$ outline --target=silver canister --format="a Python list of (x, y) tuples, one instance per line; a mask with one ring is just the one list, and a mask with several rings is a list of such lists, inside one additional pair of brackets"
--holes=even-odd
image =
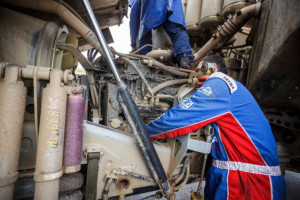
[(228, 18), (226, 17), (230, 14), (234, 14), (236, 10), (240, 9), (256, 2), (256, 0), (224, 0), (223, 6), (222, 15), (224, 18)]
[(218, 25), (222, 24), (224, 21), (224, 20), (221, 15), (222, 10), (223, 0), (203, 0), (202, 3), (201, 15), (200, 24), (201, 29), (206, 30), (211, 30), (216, 29)]
[(187, 2), (185, 18), (187, 28), (187, 32), (192, 35), (195, 35), (200, 33), (201, 31), (200, 24), (201, 10), (202, 4), (202, 0), (188, 0)]

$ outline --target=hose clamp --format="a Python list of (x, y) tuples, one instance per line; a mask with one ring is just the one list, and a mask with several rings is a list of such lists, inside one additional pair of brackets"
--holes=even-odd
[(74, 166), (72, 166), (64, 167), (64, 173), (69, 174), (70, 174), (80, 171), (81, 167), (81, 164), (78, 165)]
[(50, 181), (60, 178), (63, 174), (63, 169), (60, 170), (55, 172), (45, 173), (41, 174), (43, 173), (35, 173), (34, 176), (34, 180), (37, 182), (43, 182)]

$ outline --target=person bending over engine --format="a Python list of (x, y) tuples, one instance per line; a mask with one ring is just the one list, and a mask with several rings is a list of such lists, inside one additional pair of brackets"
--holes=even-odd
[(223, 59), (218, 56), (207, 56), (200, 62), (199, 67), (204, 65), (208, 66), (213, 73), (208, 78), (203, 85), (188, 98), (183, 99), (179, 106), (170, 109), (160, 117), (147, 125), (147, 129), (152, 140), (159, 139), (164, 139), (184, 135), (197, 130), (202, 127), (211, 123), (214, 127), (214, 133), (212, 143), (212, 154), (213, 160), (212, 165), (209, 169), (206, 176), (205, 199), (247, 199), (251, 200), (272, 199), (285, 199), (286, 184), (280, 170), (276, 144), (269, 124), (258, 104), (248, 90), (240, 83), (226, 75), (226, 67)]

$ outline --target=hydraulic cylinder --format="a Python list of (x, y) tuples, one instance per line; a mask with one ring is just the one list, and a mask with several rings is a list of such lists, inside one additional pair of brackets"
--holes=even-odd
[(23, 82), (19, 81), (19, 67), (10, 65), (6, 66), (6, 67), (4, 80), (0, 80), (0, 148), (0, 199), (11, 200), (13, 197), (14, 184), (18, 177), (18, 167), (21, 144), (22, 133), (24, 116), (26, 99), (26, 93), (27, 89), (24, 87)]
[(43, 90), (40, 123), (37, 152), (36, 167), (34, 175), (35, 185), (35, 193), (34, 200), (57, 200), (59, 192), (59, 179), (63, 173), (62, 165), (63, 155), (64, 135), (65, 125), (67, 94), (61, 82), (62, 71), (57, 69), (52, 69), (50, 73), (50, 84)]

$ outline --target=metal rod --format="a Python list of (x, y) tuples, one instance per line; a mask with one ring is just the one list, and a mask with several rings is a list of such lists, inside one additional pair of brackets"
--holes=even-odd
[(91, 8), (90, 4), (88, 0), (83, 0), (84, 5), (86, 9), (90, 19), (95, 31), (97, 37), (100, 43), (110, 67), (118, 84), (120, 84), (122, 81), (118, 72), (115, 64), (112, 57), (108, 46), (102, 33), (98, 23), (94, 14)]
[(102, 34), (93, 12), (91, 8), (88, 0), (82, 0), (85, 6), (93, 25), (100, 43), (106, 55), (106, 58), (112, 70), (118, 84), (118, 100), (121, 106), (123, 112), (129, 124), (136, 139), (143, 156), (155, 182), (160, 186), (166, 196), (170, 196), (174, 195), (170, 189), (166, 174), (159, 159), (155, 149), (151, 141), (144, 124), (139, 114), (137, 107), (130, 94), (127, 87), (123, 82), (119, 75), (116, 67), (111, 55), (108, 47)]
[(204, 157), (204, 162), (203, 160), (201, 175), (197, 190), (197, 196), (198, 196), (202, 195), (200, 193), (202, 188), (202, 184), (205, 168), (208, 154), (205, 154)]

